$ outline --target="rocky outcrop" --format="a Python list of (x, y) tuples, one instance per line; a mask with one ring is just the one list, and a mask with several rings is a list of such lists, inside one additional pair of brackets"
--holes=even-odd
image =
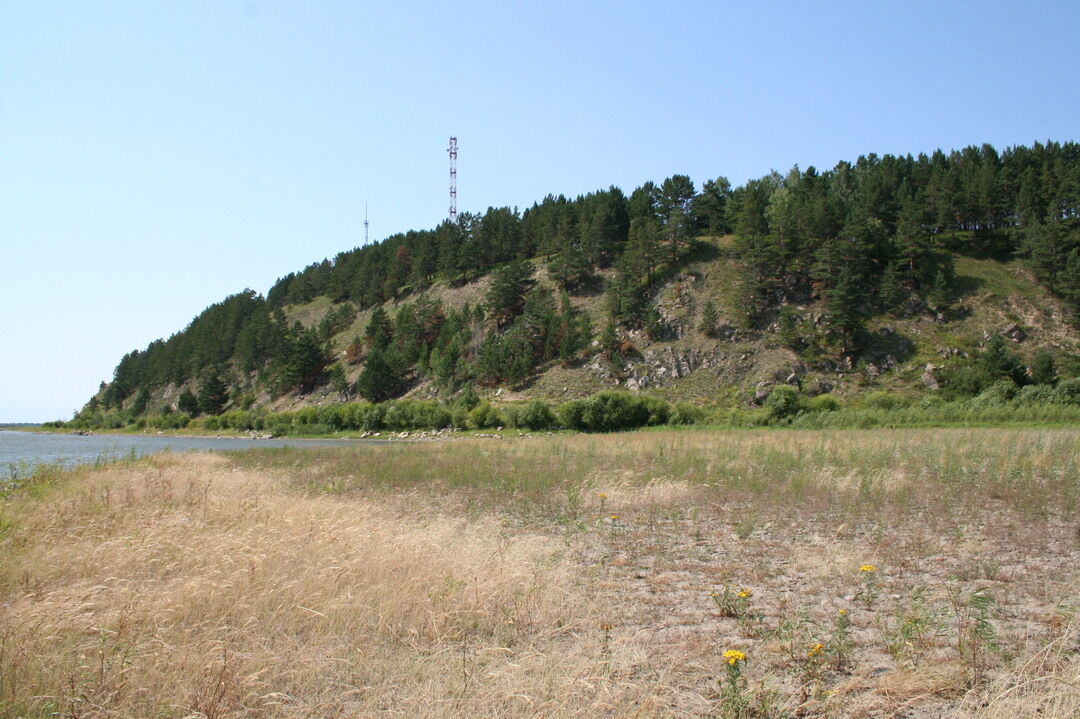
[(677, 350), (671, 347), (662, 348), (645, 350), (642, 355), (642, 361), (627, 365), (628, 376), (625, 381), (625, 386), (632, 390), (639, 390), (651, 386), (661, 386), (670, 381), (688, 376), (697, 369), (711, 367), (712, 358), (697, 350)]
[(1023, 342), (1027, 337), (1026, 332), (1018, 325), (1014, 323), (1005, 328), (1002, 332), (1003, 336), (1016, 342)]
[(940, 385), (934, 374), (934, 372), (942, 368), (929, 362), (925, 367), (921, 379), (924, 385), (929, 389), (933, 391), (936, 391), (940, 389)]

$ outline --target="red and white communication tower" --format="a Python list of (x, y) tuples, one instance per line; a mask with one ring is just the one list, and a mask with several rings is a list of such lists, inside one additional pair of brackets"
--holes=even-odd
[(457, 217), (457, 172), (456, 165), (458, 152), (457, 137), (450, 137), (448, 150), (450, 165), (450, 196), (449, 219), (452, 223), (456, 223)]

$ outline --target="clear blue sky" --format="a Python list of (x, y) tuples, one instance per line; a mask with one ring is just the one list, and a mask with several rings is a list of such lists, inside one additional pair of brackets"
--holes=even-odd
[(364, 204), (368, 203), (373, 241), (399, 231), (435, 227), (448, 208), (447, 139), (459, 136), (459, 207), (528, 206), (548, 193), (576, 194), (615, 184), (628, 191), (645, 181), (684, 172), (698, 184), (723, 174), (735, 184), (795, 165), (825, 168), (866, 153), (915, 153), (988, 142), (998, 147), (1077, 138), (1080, 4), (1037, 2), (544, 2), (393, 3), (296, 1), (64, 2), (2, 0), (0, 15), (0, 422), (69, 418), (107, 378), (122, 355), (181, 329), (203, 308), (247, 287), (265, 293), (277, 277), (363, 243)]

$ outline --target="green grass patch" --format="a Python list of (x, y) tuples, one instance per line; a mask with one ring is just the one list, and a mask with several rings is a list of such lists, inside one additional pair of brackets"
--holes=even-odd
[(954, 258), (958, 286), (969, 294), (990, 294), (998, 296), (1020, 296), (1029, 299), (1037, 299), (1043, 297), (1044, 293), (1039, 286), (1025, 276), (1020, 261), (1000, 262), (987, 259), (980, 259), (958, 255)]
[(455, 497), (466, 505), (526, 517), (575, 521), (582, 497), (613, 487), (645, 487), (668, 483), (697, 487), (717, 501), (748, 501), (763, 510), (814, 506), (821, 517), (853, 519), (925, 512), (952, 516), (956, 510), (1000, 501), (1033, 517), (1076, 517), (1080, 507), (1080, 489), (1074, 479), (1080, 472), (1080, 428), (1058, 429), (987, 429), (836, 431), (662, 431), (599, 435), (567, 435), (511, 441), (481, 440), (446, 443), (390, 444), (304, 450), (292, 448), (246, 450), (229, 454), (235, 465), (274, 473), (302, 491), (324, 494), (419, 491)]

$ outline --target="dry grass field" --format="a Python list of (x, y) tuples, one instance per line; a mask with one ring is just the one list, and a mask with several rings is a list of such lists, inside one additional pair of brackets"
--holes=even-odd
[(986, 430), (665, 432), (257, 451), (233, 455), (168, 455), (46, 477), (4, 496), (0, 505), (0, 717), (910, 717), (1077, 717), (1080, 710), (1080, 429)]

